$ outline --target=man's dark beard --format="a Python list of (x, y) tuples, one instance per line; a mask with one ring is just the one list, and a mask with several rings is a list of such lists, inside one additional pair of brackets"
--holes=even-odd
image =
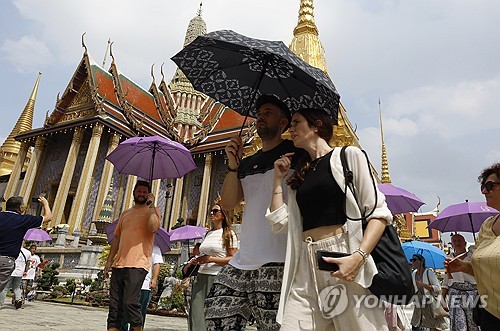
[(267, 126), (262, 128), (257, 127), (257, 132), (259, 136), (262, 140), (270, 139), (274, 138), (277, 134), (279, 130), (279, 126), (278, 125), (275, 127), (271, 127)]
[(147, 201), (147, 199), (141, 200), (140, 201), (138, 197), (134, 197), (134, 202), (139, 205), (144, 205)]

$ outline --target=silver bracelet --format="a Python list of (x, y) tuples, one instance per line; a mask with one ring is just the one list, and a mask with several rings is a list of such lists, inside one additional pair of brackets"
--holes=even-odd
[(370, 255), (366, 253), (362, 248), (359, 247), (354, 251), (358, 253), (363, 257), (365, 263), (368, 258), (369, 256)]

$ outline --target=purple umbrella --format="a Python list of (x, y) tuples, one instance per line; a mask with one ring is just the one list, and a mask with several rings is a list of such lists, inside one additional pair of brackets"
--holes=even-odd
[(52, 240), (51, 236), (44, 230), (42, 229), (36, 228), (32, 228), (27, 231), (24, 237), (24, 240), (41, 242), (48, 241)]
[[(160, 227), (155, 234), (154, 239), (154, 244), (159, 247), (162, 254), (170, 251), (170, 236), (164, 228)], [(108, 240), (110, 244), (114, 237), (114, 233), (118, 223), (118, 221), (110, 223), (105, 226), (105, 230)]]
[(475, 232), (478, 232), (482, 224), (488, 217), (496, 215), (500, 212), (495, 209), (487, 206), (485, 202), (469, 202), (466, 199), (466, 202), (452, 205), (447, 207), (437, 215), (437, 216), (428, 226), (427, 228), (436, 229), (442, 232), (472, 232), (475, 240)]
[(130, 138), (119, 144), (120, 145), (105, 158), (113, 163), (119, 173), (124, 174), (135, 175), (149, 180), (165, 178), (180, 178), (190, 171), (196, 168), (194, 161), (190, 152), (181, 144), (171, 140), (157, 136), (149, 137), (136, 137)]
[(203, 238), (204, 234), (208, 231), (203, 227), (194, 226), (188, 225), (186, 225), (175, 229), (170, 232), (170, 238), (171, 242), (184, 241), (186, 240), (197, 239)]
[(378, 184), (379, 189), (386, 197), (386, 201), (389, 209), (394, 215), (407, 212), (415, 212), (425, 203), (412, 193), (411, 193), (401, 188), (394, 186), (391, 184)]

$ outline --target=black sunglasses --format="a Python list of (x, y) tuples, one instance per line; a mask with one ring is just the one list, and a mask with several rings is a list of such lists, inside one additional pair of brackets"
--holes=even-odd
[(490, 181), (484, 182), (486, 183), (481, 184), (481, 192), (486, 189), (488, 192), (492, 191), (493, 187), (496, 185), (500, 185), (500, 182)]
[(221, 209), (212, 209), (210, 212), (211, 215), (213, 215), (217, 213), (217, 212), (221, 212)]
[(418, 261), (418, 259), (416, 258), (412, 258), (408, 261), (413, 262)]

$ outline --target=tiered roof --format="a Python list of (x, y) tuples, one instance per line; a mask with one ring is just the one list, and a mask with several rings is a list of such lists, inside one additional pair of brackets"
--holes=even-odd
[[(58, 96), (54, 110), (46, 118), (43, 128), (26, 131), (16, 137), (20, 140), (33, 140), (36, 136), (64, 130), (78, 126), (101, 122), (111, 129), (121, 134), (125, 137), (159, 135), (187, 144), (196, 153), (202, 153), (223, 149), (231, 137), (238, 134), (244, 119), (242, 116), (203, 94), (193, 90), (192, 94), (203, 97), (197, 120), (200, 123), (189, 140), (184, 141), (184, 132), (175, 125), (178, 108), (173, 95), (163, 76), (159, 85), (155, 84), (154, 76), (150, 87), (146, 90), (140, 86), (118, 69), (114, 56), (109, 71), (105, 69), (92, 59), (86, 49), (80, 62), (62, 96)], [(247, 126), (251, 124), (253, 120), (247, 120)], [(245, 127), (244, 134), (249, 130)]]

